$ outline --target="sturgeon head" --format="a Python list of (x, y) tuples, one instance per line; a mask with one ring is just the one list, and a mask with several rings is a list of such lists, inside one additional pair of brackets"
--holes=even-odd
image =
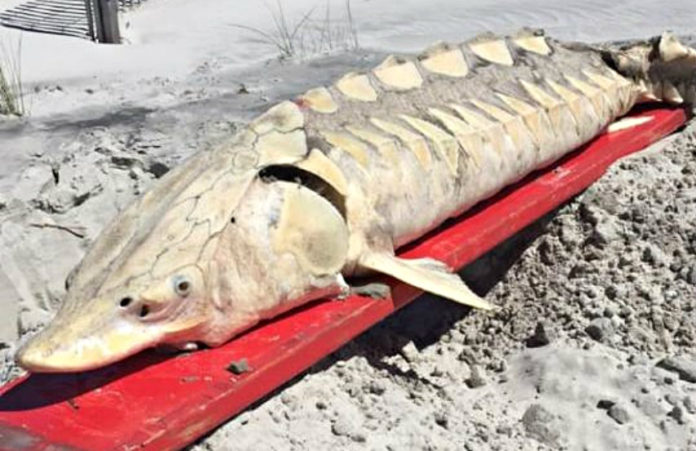
[(17, 352), (16, 361), (31, 372), (67, 372), (89, 370), (120, 360), (145, 348), (163, 344), (180, 347), (198, 342), (217, 346), (257, 322), (310, 299), (338, 293), (346, 286), (339, 274), (347, 255), (348, 230), (339, 205), (296, 179), (297, 171), (288, 177), (286, 164), (304, 157), (306, 150), (302, 113), (288, 101), (273, 108), (242, 131), (229, 144), (214, 151), (200, 153), (159, 180), (153, 188), (124, 211), (98, 237), (72, 278), (64, 303), (51, 323)]
[(621, 75), (634, 81), (638, 87), (637, 102), (663, 101), (675, 105), (685, 104), (690, 105), (696, 104), (696, 49), (687, 46), (680, 42), (678, 38), (668, 31), (650, 40), (625, 45), (618, 48), (608, 48), (603, 51), (604, 60)]

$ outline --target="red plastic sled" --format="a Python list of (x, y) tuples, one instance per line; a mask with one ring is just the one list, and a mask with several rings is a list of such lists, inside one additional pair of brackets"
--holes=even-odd
[[(0, 388), (0, 448), (29, 450), (62, 449), (176, 449), (194, 441), (421, 294), (417, 289), (391, 281), (392, 299), (382, 300), (354, 297), (341, 302), (326, 301), (316, 302), (256, 328), (221, 347), (169, 358), (146, 352), (107, 368), (79, 374), (33, 375), (20, 378)], [(635, 111), (632, 116), (653, 117), (650, 121), (621, 131), (606, 133), (551, 167), (530, 176), (400, 253), (409, 258), (428, 256), (438, 258), (455, 268), (461, 268), (582, 190), (599, 178), (611, 163), (625, 155), (639, 150), (670, 133), (685, 123), (686, 115), (683, 110), (661, 108)], [(235, 374), (228, 369), (231, 363), (243, 360), (249, 365), (247, 371)]]

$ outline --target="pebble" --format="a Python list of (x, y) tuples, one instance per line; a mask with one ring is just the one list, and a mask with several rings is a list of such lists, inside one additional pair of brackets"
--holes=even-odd
[(299, 401), (298, 397), (292, 394), (288, 391), (286, 390), (281, 394), (280, 398), (281, 402), (292, 410), (293, 410), (297, 409), (299, 402)]
[(420, 352), (412, 341), (409, 341), (401, 350), (401, 355), (410, 363), (415, 362), (420, 357)]
[(687, 271), (686, 269), (686, 273), (685, 280), (690, 284), (696, 286), (696, 265), (692, 265)]
[[(340, 415), (333, 423), (331, 429), (333, 434), (337, 436), (343, 436), (348, 437), (356, 441), (354, 437), (361, 435), (357, 426), (348, 416), (344, 415)], [(364, 436), (363, 439), (364, 442)]]
[(370, 393), (377, 395), (382, 395), (386, 390), (386, 386), (385, 382), (379, 379), (373, 379), (369, 384), (368, 389)]
[(693, 397), (688, 396), (683, 399), (683, 404), (687, 412), (691, 414), (696, 414), (696, 402)]
[(669, 404), (673, 406), (676, 406), (678, 402), (678, 401), (675, 395), (671, 393), (669, 393), (664, 396), (665, 401)]
[(673, 356), (670, 357), (666, 357), (658, 362), (657, 366), (664, 369), (678, 374), (681, 379), (691, 383), (696, 383), (696, 360), (692, 358)]
[(487, 380), (485, 371), (480, 366), (476, 365), (471, 365), (471, 373), (470, 377), (466, 381), (466, 383), (469, 388), (478, 388), (483, 386), (487, 384)]
[(528, 436), (548, 445), (555, 445), (560, 437), (560, 433), (553, 415), (540, 404), (532, 404), (525, 412), (521, 420), (525, 430)]
[(682, 408), (678, 406), (674, 406), (670, 412), (667, 415), (672, 418), (680, 424), (685, 424), (684, 412)]
[(645, 248), (642, 255), (642, 260), (648, 263), (654, 267), (661, 267), (666, 265), (667, 257), (661, 249), (656, 246), (652, 244), (648, 244)]
[(236, 375), (240, 375), (251, 370), (249, 366), (246, 358), (241, 358), (243, 359), (231, 362), (228, 366), (226, 370)]
[(598, 402), (596, 407), (600, 409), (607, 410), (611, 408), (616, 403), (610, 400), (603, 399), (599, 401)]
[(619, 424), (625, 424), (629, 422), (630, 418), (628, 412), (622, 407), (616, 404), (614, 404), (608, 409), (607, 414)]
[(512, 436), (512, 427), (508, 425), (502, 424), (504, 425), (498, 425), (495, 430), (497, 434), (504, 435), (509, 437)]
[(543, 322), (537, 322), (533, 335), (528, 338), (526, 343), (527, 347), (532, 348), (545, 346), (549, 344), (556, 339), (556, 331), (551, 327)]
[(662, 403), (652, 395), (648, 395), (640, 398), (636, 403), (636, 407), (640, 408), (641, 412), (651, 417), (656, 418), (663, 416), (666, 412), (666, 410)]
[(434, 415), (434, 420), (436, 424), (446, 429), (448, 428), (448, 416), (443, 412), (435, 412)]
[(620, 234), (616, 222), (611, 218), (604, 218), (595, 225), (592, 237), (592, 242), (597, 245), (603, 247), (620, 238)]
[(611, 320), (605, 317), (600, 317), (592, 320), (588, 326), (586, 327), (585, 331), (590, 337), (596, 341), (601, 342), (605, 342), (610, 339), (614, 332), (614, 327)]

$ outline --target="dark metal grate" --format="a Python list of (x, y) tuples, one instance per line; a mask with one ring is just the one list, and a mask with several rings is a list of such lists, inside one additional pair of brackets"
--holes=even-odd
[[(95, 24), (96, 18), (96, 0), (32, 0), (0, 13), (0, 25), (18, 29), (98, 40), (102, 39)], [(118, 0), (119, 9), (127, 9), (141, 4), (146, 0)]]
[(88, 20), (87, 3), (83, 0), (33, 0), (0, 13), (0, 25), (31, 31), (79, 37), (92, 39), (93, 34), (92, 25)]

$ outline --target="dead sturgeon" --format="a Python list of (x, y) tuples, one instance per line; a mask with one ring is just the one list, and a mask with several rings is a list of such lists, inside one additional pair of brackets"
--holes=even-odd
[(164, 177), (104, 230), (75, 273), (64, 304), (52, 323), (18, 352), (17, 362), (33, 372), (61, 372), (94, 369), (161, 343), (189, 349), (198, 341), (214, 347), (259, 322), (313, 299), (345, 293), (348, 287), (343, 277), (370, 271), (387, 274), (421, 289), (471, 306), (488, 309), (490, 305), (471, 292), (444, 264), (431, 259), (407, 260), (395, 257), (394, 249), (420, 236), (534, 170), (547, 165), (587, 141), (639, 101), (662, 100), (676, 105), (696, 101), (696, 50), (684, 46), (671, 34), (623, 47), (601, 47), (561, 43), (528, 29), (506, 39), (487, 34), (461, 44), (438, 44), (417, 57), (390, 57), (368, 73), (348, 73), (332, 86), (313, 89), (293, 100), (279, 103), (239, 132), (229, 144), (198, 154)]

